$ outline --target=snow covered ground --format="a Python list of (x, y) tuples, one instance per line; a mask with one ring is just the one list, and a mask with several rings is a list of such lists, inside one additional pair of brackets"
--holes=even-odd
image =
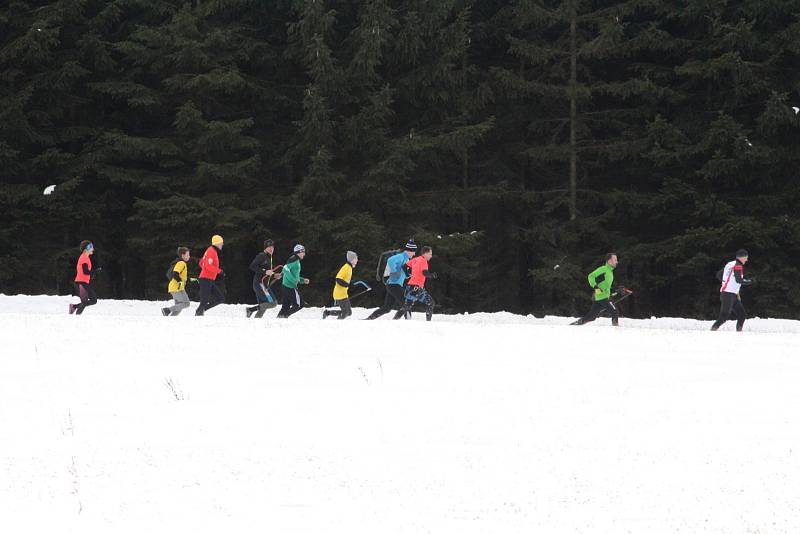
[(102, 301), (79, 317), (66, 315), (68, 297), (0, 297), (0, 521), (8, 532), (146, 532), (395, 533), (798, 533), (800, 522), (800, 322), (752, 319), (740, 335), (728, 323), (721, 332), (709, 332), (710, 323), (679, 319), (623, 320), (623, 328), (612, 329), (606, 319), (585, 327), (567, 327), (568, 318), (484, 314), (438, 317), (433, 321), (320, 321), (320, 310), (306, 310), (288, 320), (245, 320), (242, 306), (222, 306), (197, 319), (192, 309), (177, 318), (161, 317), (157, 302)]

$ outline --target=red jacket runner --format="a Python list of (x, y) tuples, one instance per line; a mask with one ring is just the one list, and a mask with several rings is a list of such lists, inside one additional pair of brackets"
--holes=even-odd
[(215, 280), (222, 270), (219, 266), (218, 248), (210, 246), (205, 252), (200, 262), (201, 271), (199, 277), (204, 279)]
[[(76, 267), (76, 273), (75, 282), (84, 283), (90, 283), (90, 274), (86, 274), (85, 270), (91, 272), (92, 268), (92, 265), (90, 257), (88, 254), (80, 254)], [(87, 269), (82, 268), (85, 264)]]
[(411, 275), (407, 285), (410, 285), (424, 287), (426, 278), (424, 272), (428, 270), (429, 265), (427, 260), (422, 256), (418, 256), (409, 260), (407, 264), (411, 270)]

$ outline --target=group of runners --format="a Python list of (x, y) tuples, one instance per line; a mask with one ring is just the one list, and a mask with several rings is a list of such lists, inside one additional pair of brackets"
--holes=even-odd
[[(426, 287), (426, 282), (438, 276), (428, 268), (434, 252), (430, 246), (418, 247), (414, 239), (409, 239), (402, 249), (388, 252), (382, 279), (385, 286), (384, 303), (364, 319), (373, 320), (395, 310), (393, 319), (410, 318), (412, 308), (417, 302), (425, 306), (426, 320), (431, 321), (436, 303)], [(311, 282), (301, 274), (301, 264), (307, 253), (302, 243), (294, 245), (292, 254), (284, 264), (276, 265), (274, 261), (275, 241), (266, 238), (262, 249), (249, 264), (256, 304), (245, 308), (246, 317), (262, 318), (269, 309), (277, 307), (278, 299), (273, 288), (280, 281), (281, 307), (276, 317), (288, 318), (306, 305), (299, 287)], [(167, 270), (167, 290), (173, 300), (172, 306), (161, 308), (163, 316), (176, 316), (191, 305), (186, 288), (188, 282), (199, 283), (199, 303), (194, 315), (201, 316), (226, 300), (218, 284), (226, 276), (218, 257), (225, 243), (221, 235), (215, 235), (199, 262), (200, 272), (196, 278), (189, 276), (190, 249), (178, 246), (176, 257)], [(592, 289), (592, 305), (585, 315), (571, 324), (582, 325), (592, 322), (605, 312), (609, 315), (613, 326), (619, 326), (618, 302), (633, 293), (629, 289), (614, 286), (614, 273), (619, 261), (616, 253), (607, 253), (604, 264), (587, 275), (588, 286)], [(736, 319), (736, 329), (741, 332), (747, 315), (740, 297), (740, 289), (753, 283), (744, 275), (744, 267), (748, 260), (748, 251), (742, 249), (716, 274), (720, 284), (720, 313), (710, 330), (718, 330), (733, 314)], [(359, 296), (373, 289), (364, 280), (353, 281), (353, 273), (359, 261), (357, 252), (347, 250), (344, 263), (334, 277), (332, 295), (333, 305), (323, 309), (322, 319), (333, 316), (341, 320), (353, 316), (350, 289), (360, 286)], [(84, 239), (80, 244), (81, 253), (76, 264), (75, 288), (81, 302), (69, 305), (69, 313), (80, 315), (86, 307), (97, 304), (97, 297), (91, 283), (93, 276), (103, 268), (93, 268), (91, 257), (94, 252), (94, 243)]]
[[(302, 244), (294, 245), (292, 255), (281, 265), (274, 262), (275, 241), (268, 239), (263, 242), (263, 250), (256, 255), (249, 265), (256, 304), (245, 308), (246, 317), (262, 318), (269, 309), (277, 307), (278, 299), (274, 288), (279, 282), (281, 306), (277, 318), (288, 318), (306, 305), (299, 287), (311, 282), (300, 273), (307, 251)], [(387, 259), (384, 280), (386, 288), (385, 303), (365, 319), (376, 319), (396, 308), (395, 319), (411, 319), (411, 310), (416, 303), (424, 304), (427, 321), (432, 319), (435, 303), (426, 286), (426, 280), (436, 278), (436, 273), (429, 271), (429, 262), (434, 255), (431, 246), (418, 247), (414, 240), (410, 239), (401, 250), (397, 250)], [(199, 262), (200, 270), (198, 277), (189, 276), (190, 248), (182, 246), (177, 248), (176, 257), (166, 272), (167, 291), (174, 301), (171, 306), (160, 308), (163, 316), (177, 316), (191, 304), (187, 291), (187, 283), (199, 284), (199, 303), (194, 315), (203, 316), (209, 310), (225, 301), (225, 296), (218, 283), (226, 278), (220, 262), (220, 253), (224, 245), (223, 237), (215, 234)], [(350, 291), (354, 286), (362, 288), (358, 295), (371, 291), (371, 287), (363, 280), (353, 280), (353, 273), (359, 261), (358, 254), (353, 251), (346, 251), (345, 262), (334, 277), (332, 295), (333, 305), (323, 309), (323, 319), (333, 316), (341, 320), (353, 316)], [(91, 257), (94, 252), (94, 244), (88, 240), (80, 243), (81, 252), (76, 267), (75, 287), (81, 302), (69, 305), (69, 313), (81, 315), (86, 307), (96, 304), (98, 299), (91, 284), (92, 278), (101, 268), (93, 268)]]

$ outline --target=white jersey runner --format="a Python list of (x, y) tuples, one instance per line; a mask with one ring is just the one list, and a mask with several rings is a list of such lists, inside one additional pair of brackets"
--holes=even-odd
[(720, 292), (732, 293), (738, 295), (740, 291), (741, 285), (736, 279), (735, 273), (738, 271), (740, 275), (740, 278), (743, 278), (743, 266), (735, 260), (727, 263), (723, 270), (722, 283)]

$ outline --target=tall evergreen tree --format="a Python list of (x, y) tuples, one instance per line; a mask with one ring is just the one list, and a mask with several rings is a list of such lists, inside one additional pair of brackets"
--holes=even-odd
[(797, 34), (790, 2), (761, 3), (746, 2), (729, 5), (720, 3), (699, 5), (683, 11), (667, 5), (658, 20), (658, 27), (668, 41), (678, 44), (661, 57), (665, 65), (674, 68), (668, 85), (678, 96), (649, 123), (645, 155), (652, 163), (651, 182), (661, 184), (656, 192), (643, 188), (625, 195), (625, 207), (619, 213), (627, 228), (639, 227), (640, 244), (631, 251), (642, 260), (641, 277), (651, 292), (646, 296), (648, 306), (669, 313), (701, 316), (716, 305), (713, 274), (721, 263), (739, 247), (747, 247), (760, 264), (765, 284), (757, 291), (756, 307), (789, 310), (799, 301), (789, 282), (796, 274), (794, 267), (780, 267), (796, 245), (791, 236), (798, 230), (789, 205), (796, 193), (792, 184), (797, 151), (786, 135), (799, 125), (788, 99), (797, 86), (796, 66), (798, 57), (785, 43)]
[[(646, 120), (669, 94), (650, 73), (658, 70), (653, 58), (667, 45), (642, 16), (656, 9), (652, 3), (632, 1), (598, 2), (565, 0), (549, 2), (515, 2), (498, 12), (496, 23), (513, 30), (507, 35), (509, 60), (491, 70), (507, 105), (503, 121), (510, 155), (519, 162), (520, 210), (513, 218), (520, 227), (514, 238), (537, 252), (537, 259), (521, 251), (523, 264), (530, 266), (538, 308), (572, 312), (584, 294), (583, 273), (608, 250), (629, 244), (613, 221), (615, 202), (610, 193), (640, 180), (645, 168), (640, 155)], [(634, 53), (639, 61), (629, 61)]]
[[(120, 79), (93, 86), (99, 92), (122, 97), (128, 109), (119, 116), (126, 121), (116, 130), (108, 133), (103, 144), (97, 147), (98, 171), (113, 181), (131, 182), (131, 204), (126, 231), (129, 256), (124, 263), (131, 267), (152, 257), (153, 270), (137, 269), (129, 278), (131, 286), (162, 293), (159, 261), (166, 264), (173, 248), (182, 243), (204, 248), (211, 233), (223, 233), (226, 237), (226, 259), (230, 262), (244, 259), (243, 244), (249, 239), (262, 195), (252, 195), (249, 191), (257, 191), (260, 166), (260, 142), (248, 133), (254, 126), (253, 116), (258, 108), (261, 85), (244, 74), (239, 64), (246, 65), (251, 59), (245, 54), (254, 50), (244, 28), (224, 21), (224, 9), (238, 9), (242, 3), (230, 2), (228, 6), (201, 4), (194, 7), (180, 3), (157, 13), (159, 21), (137, 28), (114, 46), (124, 66)], [(246, 286), (243, 277), (230, 277), (228, 287)], [(127, 120), (133, 112), (138, 114), (135, 120)], [(119, 97), (112, 105), (118, 110)]]
[[(0, 253), (9, 268), (1, 275), (3, 286), (33, 292), (70, 290), (68, 267), (77, 255), (75, 246), (79, 235), (88, 235), (101, 240), (105, 231), (96, 204), (108, 198), (85, 171), (80, 147), (101, 135), (101, 129), (93, 124), (93, 111), (88, 104), (85, 82), (91, 79), (92, 71), (107, 68), (107, 60), (96, 46), (98, 36), (87, 20), (92, 11), (85, 1), (61, 0), (54, 2), (15, 2), (8, 9), (13, 15), (1, 19), (3, 46), (0, 52), (0, 162), (0, 175), (5, 186), (0, 189), (0, 239), (7, 244)], [(50, 185), (58, 186), (52, 195), (42, 196), (44, 188)]]

